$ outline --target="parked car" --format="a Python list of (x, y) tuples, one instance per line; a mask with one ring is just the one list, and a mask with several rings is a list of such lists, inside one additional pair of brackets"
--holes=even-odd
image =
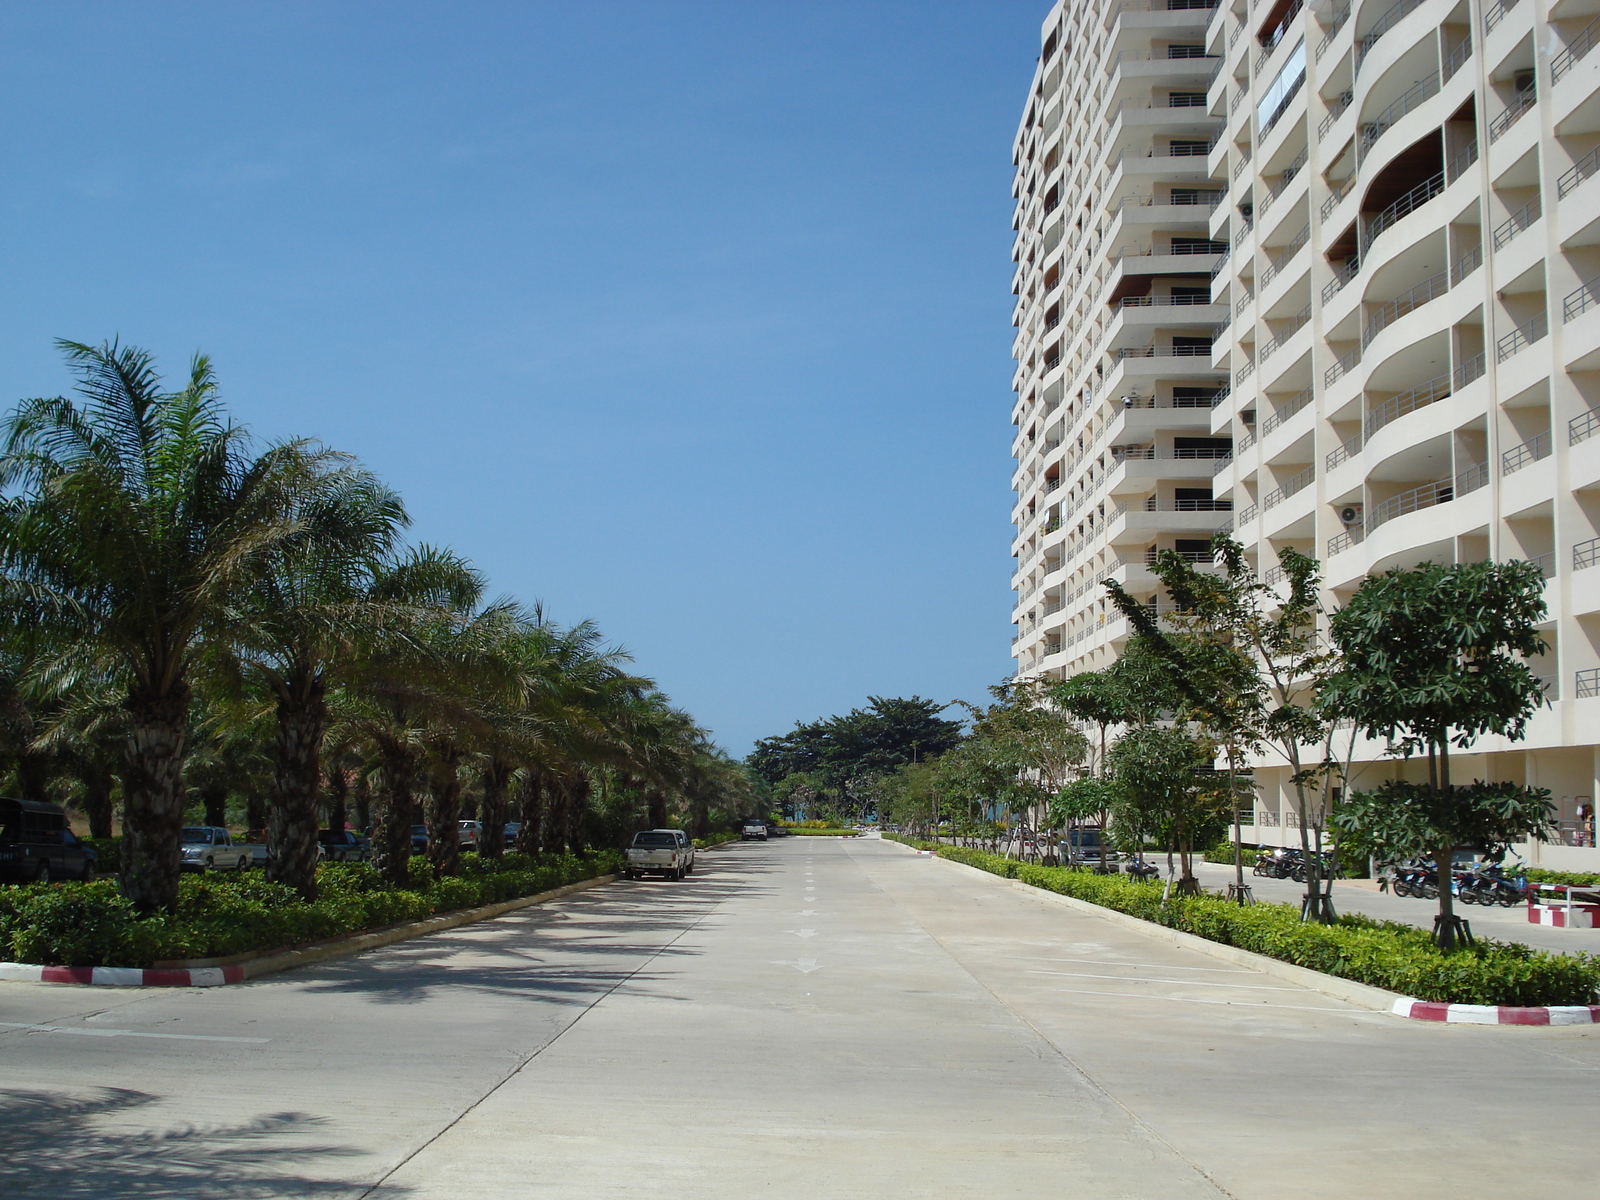
[(47, 883), (56, 878), (77, 878), (91, 882), (97, 875), (97, 852), (70, 832), (64, 810), (53, 804), (0, 797), (0, 880)]
[[(250, 852), (250, 865), (265, 868), (269, 860), (269, 853), (268, 846), (262, 841), (253, 841), (248, 843), (243, 843), (242, 847)], [(317, 848), (317, 862), (323, 861), (327, 858), (326, 849), (319, 842)], [(236, 842), (236, 847), (242, 844)]]
[(768, 828), (765, 822), (759, 821), (746, 821), (742, 827), (741, 832), (741, 840), (768, 840)]
[(631, 880), (646, 874), (657, 874), (668, 879), (682, 879), (692, 871), (692, 843), (685, 852), (684, 837), (681, 831), (665, 829), (637, 832), (625, 853), (624, 877)]
[(317, 835), (323, 858), (335, 862), (367, 862), (370, 857), (370, 840), (354, 832), (347, 830), (320, 830)]
[(776, 822), (768, 820), (765, 823), (768, 838), (778, 838), (790, 836), (790, 832), (788, 828)]
[(426, 853), (429, 839), (427, 826), (423, 824), (412, 825), (411, 837), (412, 847), (412, 853), (418, 855)]
[[(228, 830), (220, 827), (196, 826), (183, 828), (180, 851), (180, 868), (188, 870), (228, 870), (243, 871), (252, 864), (256, 845), (234, 842)], [(263, 844), (259, 849), (264, 862), (266, 849)]]
[(684, 874), (693, 874), (696, 858), (696, 848), (692, 839), (686, 831), (679, 829), (669, 831), (677, 836), (680, 847), (680, 853), (685, 856), (687, 865)]
[(510, 821), (505, 823), (503, 830), (503, 834), (505, 841), (508, 846), (514, 841), (520, 831), (521, 823), (519, 822)]
[(463, 849), (477, 850), (482, 830), (482, 824), (475, 820), (459, 820), (458, 825), (459, 846)]

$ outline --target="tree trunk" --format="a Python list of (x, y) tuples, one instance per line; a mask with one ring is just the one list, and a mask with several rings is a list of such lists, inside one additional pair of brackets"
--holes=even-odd
[(371, 790), (367, 764), (363, 761), (356, 770), (353, 788), (354, 796), (356, 826), (364, 834), (370, 834), (372, 829)]
[[(1439, 896), (1439, 911), (1435, 939), (1439, 949), (1448, 953), (1457, 949), (1456, 922), (1453, 911), (1453, 873), (1454, 845), (1441, 845), (1434, 852)], [(1436, 784), (1442, 792), (1448, 792), (1450, 782), (1447, 740), (1440, 740)]]
[(16, 781), (19, 797), (24, 800), (38, 802), (49, 802), (49, 783), (53, 763), (51, 754), (25, 749), (17, 756)]
[(88, 819), (91, 839), (111, 838), (112, 834), (113, 803), (112, 799), (113, 775), (109, 767), (96, 764), (81, 770), (80, 779), (84, 792), (84, 808)]
[(227, 826), (227, 807), (228, 791), (226, 787), (213, 782), (199, 789), (204, 812), (204, 820), (206, 825), (219, 828)]
[(428, 856), (438, 876), (453, 875), (459, 871), (460, 837), (459, 831), (461, 786), (458, 766), (461, 753), (452, 745), (446, 745), (438, 754), (429, 773), (430, 779), (428, 815)]
[(482, 827), (478, 851), (480, 857), (497, 860), (502, 857), (505, 846), (504, 829), (508, 816), (507, 790), (512, 770), (510, 763), (491, 757), (486, 764), (483, 775), (483, 794), (480, 817)]
[(252, 790), (246, 796), (245, 824), (250, 838), (264, 840), (265, 832), (268, 822), (267, 807), (265, 799), (258, 793)]
[(378, 741), (380, 785), (372, 799), (371, 863), (387, 882), (396, 887), (407, 886), (411, 841), (411, 820), (414, 755), (410, 748), (397, 739), (383, 738)]
[(348, 824), (348, 801), (350, 786), (349, 774), (341, 765), (329, 772), (327, 782), (327, 828), (336, 832), (344, 831)]
[(667, 808), (667, 797), (665, 791), (658, 787), (651, 787), (646, 791), (647, 819), (649, 828), (656, 829), (666, 828), (668, 819)]
[(273, 786), (269, 800), (266, 878), (293, 887), (307, 902), (316, 900), (317, 831), (320, 794), (320, 757), (326, 722), (325, 683), (315, 678), (280, 698), (278, 706)]
[(518, 793), (518, 819), (520, 826), (514, 845), (515, 852), (532, 856), (539, 854), (543, 848), (542, 833), (544, 822), (544, 802), (545, 792), (541, 775), (536, 769), (529, 768)]
[(568, 782), (566, 810), (567, 820), (567, 845), (570, 852), (580, 853), (587, 849), (587, 830), (591, 784), (586, 774), (579, 769), (571, 775)]
[(130, 722), (124, 778), (124, 831), (121, 885), (124, 894), (140, 913), (172, 909), (177, 898), (184, 799), (182, 781), (190, 690), (182, 681), (163, 694), (133, 691), (124, 703)]

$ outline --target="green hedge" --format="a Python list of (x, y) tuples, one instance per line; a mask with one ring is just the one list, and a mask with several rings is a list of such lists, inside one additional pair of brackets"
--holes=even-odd
[(791, 826), (786, 830), (792, 836), (818, 836), (833, 837), (854, 835), (857, 831), (850, 829), (798, 827)]
[(393, 890), (366, 864), (324, 864), (318, 868), (319, 899), (308, 905), (289, 888), (256, 874), (184, 876), (175, 912), (140, 918), (122, 897), (115, 881), (0, 887), (0, 957), (21, 962), (74, 966), (147, 966), (156, 961), (220, 957), (284, 947), (533, 894), (620, 870), (621, 854), (609, 851), (592, 854), (530, 857), (510, 853), (497, 862), (463, 854), (460, 875), (436, 879), (426, 859), (410, 859), (408, 887)]
[(1555, 871), (1538, 868), (1527, 868), (1524, 873), (1529, 882), (1560, 884), (1582, 887), (1600, 886), (1600, 874)]
[(1063, 868), (1037, 866), (974, 850), (943, 847), (940, 856), (1169, 927), (1316, 970), (1425, 1000), (1455, 1003), (1523, 1006), (1593, 1004), (1600, 989), (1600, 956), (1548, 954), (1520, 945), (1481, 940), (1476, 946), (1447, 955), (1436, 950), (1425, 931), (1406, 925), (1347, 914), (1332, 926), (1302, 923), (1295, 907), (1277, 904), (1238, 905), (1215, 896), (1162, 898), (1162, 884)]
[[(1232, 842), (1208, 849), (1204, 856), (1205, 862), (1230, 866), (1234, 865), (1234, 855)], [(1243, 865), (1247, 867), (1253, 867), (1262, 851), (1256, 848), (1246, 847), (1241, 847), (1241, 857)]]

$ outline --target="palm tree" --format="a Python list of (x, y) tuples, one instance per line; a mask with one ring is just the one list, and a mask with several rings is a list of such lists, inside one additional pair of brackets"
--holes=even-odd
[(296, 533), (296, 498), (322, 471), (325, 458), (301, 443), (277, 444), (256, 456), (244, 430), (226, 421), (209, 359), (196, 355), (183, 388), (165, 392), (150, 355), (132, 346), (61, 343), (80, 396), (23, 400), (11, 416), (0, 460), (0, 486), (9, 496), (0, 506), (0, 618), (38, 642), (42, 651), (94, 673), (112, 673), (121, 684), (129, 731), (124, 786), (123, 890), (141, 912), (169, 908), (176, 901), (191, 672), (203, 646), (230, 638), (240, 609), (266, 558)]

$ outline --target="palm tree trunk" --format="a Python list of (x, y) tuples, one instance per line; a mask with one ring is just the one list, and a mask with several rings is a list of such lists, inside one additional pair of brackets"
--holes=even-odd
[(483, 776), (483, 794), (480, 817), (482, 827), (478, 851), (480, 857), (497, 860), (501, 858), (505, 849), (504, 829), (507, 819), (507, 789), (512, 769), (510, 763), (492, 757), (486, 764)]
[(428, 816), (428, 856), (438, 875), (455, 875), (459, 869), (459, 831), (461, 786), (459, 770), (459, 752), (451, 745), (441, 751), (430, 775), (430, 802)]
[(566, 789), (567, 845), (569, 852), (580, 853), (587, 848), (587, 821), (591, 786), (588, 777), (581, 769), (570, 775)]
[(349, 776), (341, 764), (328, 774), (327, 828), (334, 831), (343, 831), (348, 825)]
[(326, 723), (325, 686), (321, 680), (313, 680), (281, 697), (278, 705), (273, 787), (269, 801), (266, 878), (293, 887), (307, 902), (316, 900), (317, 835), (320, 794), (320, 758)]
[(38, 802), (50, 802), (49, 786), (52, 763), (52, 755), (24, 748), (17, 756), (16, 777), (17, 790), (21, 799)]
[(371, 864), (392, 886), (403, 887), (408, 883), (408, 865), (411, 843), (411, 820), (414, 756), (410, 748), (396, 739), (381, 738), (378, 744), (380, 759), (380, 785), (372, 802)]
[(136, 690), (124, 701), (130, 723), (124, 779), (124, 833), (121, 882), (123, 893), (139, 912), (149, 913), (174, 907), (178, 891), (181, 834), (185, 796), (182, 781), (190, 690), (182, 681), (162, 694)]
[(205, 816), (205, 824), (214, 827), (225, 827), (227, 823), (227, 803), (228, 793), (226, 788), (213, 782), (199, 789)]
[(665, 791), (658, 787), (651, 787), (646, 791), (647, 813), (647, 818), (650, 828), (655, 829), (665, 828), (668, 820), (667, 809), (667, 797)]
[(529, 855), (537, 855), (543, 848), (544, 807), (545, 791), (541, 774), (538, 770), (530, 768), (519, 790), (518, 799), (518, 819), (520, 826), (514, 845), (516, 852)]
[(366, 762), (362, 762), (356, 769), (353, 789), (354, 793), (356, 827), (364, 834), (371, 832), (372, 828), (371, 794), (370, 781)]
[(80, 779), (84, 792), (83, 805), (89, 821), (89, 831), (92, 838), (110, 838), (112, 834), (112, 798), (113, 776), (110, 767), (97, 763), (80, 771)]

